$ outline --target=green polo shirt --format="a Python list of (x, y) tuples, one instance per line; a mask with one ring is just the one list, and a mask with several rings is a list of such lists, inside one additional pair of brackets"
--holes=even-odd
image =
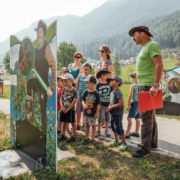
[(138, 86), (152, 86), (154, 82), (155, 76), (155, 68), (156, 68), (154, 63), (153, 62), (152, 58), (157, 55), (161, 55), (161, 49), (159, 45), (154, 41), (151, 40), (144, 45), (143, 45), (141, 50), (138, 56), (137, 55), (136, 64), (136, 70), (137, 74)]

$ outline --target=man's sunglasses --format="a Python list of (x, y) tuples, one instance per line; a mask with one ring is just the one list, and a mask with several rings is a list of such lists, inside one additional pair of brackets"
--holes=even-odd
[(104, 53), (106, 51), (102, 50), (99, 50), (99, 52)]
[(75, 59), (80, 59), (82, 57), (80, 56), (74, 56)]

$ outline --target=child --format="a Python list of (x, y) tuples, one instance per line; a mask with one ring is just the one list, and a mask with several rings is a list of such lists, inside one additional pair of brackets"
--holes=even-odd
[(63, 79), (64, 84), (64, 88), (61, 97), (60, 102), (61, 106), (61, 110), (60, 119), (62, 123), (61, 129), (62, 131), (62, 135), (60, 139), (59, 139), (60, 141), (66, 139), (65, 135), (66, 125), (67, 123), (71, 123), (72, 127), (72, 134), (71, 138), (66, 141), (69, 142), (74, 142), (77, 140), (75, 139), (76, 133), (75, 114), (75, 110), (74, 107), (76, 102), (77, 96), (77, 91), (72, 85), (72, 83), (74, 80), (73, 76), (70, 74), (65, 74), (62, 79)]
[(63, 80), (62, 81), (63, 76), (58, 76), (57, 79), (57, 117), (58, 127), (57, 125), (58, 133), (58, 138), (60, 136), (61, 132), (61, 128), (60, 115), (60, 111), (61, 107), (60, 103), (60, 99), (64, 85)]
[[(133, 84), (130, 87), (130, 91), (128, 100), (128, 104), (126, 109), (129, 110), (128, 117), (127, 116), (128, 123), (125, 137), (126, 139), (130, 139), (130, 135), (131, 136), (139, 137), (139, 133), (137, 132), (139, 132), (140, 122), (140, 112), (138, 110), (138, 98), (137, 96), (138, 88), (136, 76), (136, 72), (134, 72), (130, 74), (131, 80)], [(131, 133), (130, 134), (130, 130), (132, 125), (132, 118), (135, 118), (136, 120), (136, 125), (135, 132)]]
[(61, 76), (65, 76), (64, 75), (69, 73), (69, 69), (67, 67), (63, 67), (61, 70)]
[(105, 135), (106, 137), (110, 137), (111, 135), (108, 131), (108, 124), (110, 121), (110, 113), (108, 112), (106, 112), (106, 110), (110, 103), (110, 94), (112, 90), (112, 89), (108, 83), (107, 84), (106, 79), (110, 77), (111, 73), (108, 68), (104, 68), (99, 70), (96, 76), (97, 79), (100, 79), (100, 81), (97, 85), (96, 88), (99, 93), (101, 98), (101, 102), (99, 115), (98, 120), (98, 130), (96, 134), (96, 138), (97, 137), (101, 135), (101, 126), (104, 119), (105, 119)]
[(87, 89), (83, 92), (82, 99), (83, 100), (82, 102), (84, 110), (84, 121), (86, 124), (86, 137), (82, 142), (84, 143), (89, 142), (89, 138), (90, 126), (92, 126), (92, 138), (91, 143), (93, 144), (95, 143), (96, 125), (96, 121), (98, 117), (98, 115), (100, 108), (100, 96), (96, 89), (95, 90), (96, 79), (94, 76), (90, 75), (88, 75), (85, 80)]
[[(125, 139), (123, 127), (122, 123), (123, 117), (123, 109), (124, 105), (122, 92), (121, 92), (119, 88), (122, 84), (122, 80), (120, 77), (116, 76), (115, 77), (109, 78), (108, 77), (107, 81), (113, 89), (113, 90), (110, 95), (110, 105), (107, 107), (106, 112), (110, 112), (111, 116), (111, 124), (112, 130), (114, 133), (114, 141), (112, 141), (109, 145), (110, 147), (114, 147), (120, 145), (119, 150), (122, 151), (126, 150), (127, 149), (127, 145)], [(119, 135), (121, 136), (121, 142), (119, 142), (118, 134)]]
[[(76, 86), (76, 88), (78, 92), (78, 99), (76, 103), (76, 107), (77, 119), (77, 130), (81, 130), (81, 125), (80, 123), (81, 119), (81, 115), (83, 111), (82, 100), (82, 95), (85, 89), (86, 89), (86, 85), (84, 79), (88, 76), (91, 71), (92, 67), (91, 64), (87, 63), (85, 63), (82, 68), (83, 69), (83, 73), (78, 75)], [(83, 130), (84, 128), (84, 122), (82, 128)]]

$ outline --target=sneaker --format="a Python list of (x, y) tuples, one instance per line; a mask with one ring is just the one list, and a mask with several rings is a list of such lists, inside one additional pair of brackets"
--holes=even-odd
[(85, 139), (81, 142), (84, 144), (89, 142), (89, 139)]
[(109, 143), (109, 147), (115, 147), (121, 144), (121, 142), (111, 141), (113, 142)]
[(97, 142), (95, 140), (91, 140), (90, 142), (91, 144), (95, 144)]
[(81, 131), (85, 131), (86, 130), (85, 126), (82, 126)]
[(66, 138), (63, 134), (58, 140), (58, 141), (62, 141), (66, 139)]
[(101, 136), (101, 133), (98, 131), (97, 130), (95, 137), (97, 137)]
[(127, 150), (128, 147), (127, 144), (121, 144), (119, 148), (120, 151), (124, 151)]
[(129, 136), (140, 137), (139, 133), (133, 133), (135, 132), (129, 134), (131, 135)]
[(78, 126), (77, 124), (76, 130), (81, 130), (81, 126)]
[(132, 157), (138, 157), (136, 158), (146, 157), (150, 155), (150, 153), (146, 151), (146, 152), (141, 150), (137, 150), (136, 152), (132, 154)]
[(71, 142), (76, 142), (76, 140), (72, 135), (71, 138), (70, 138), (66, 141), (70, 143)]
[(105, 135), (106, 137), (110, 137), (111, 135), (106, 129), (105, 131)]

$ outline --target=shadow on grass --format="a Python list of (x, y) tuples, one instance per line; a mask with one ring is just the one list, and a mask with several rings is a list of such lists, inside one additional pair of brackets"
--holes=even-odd
[(180, 165), (180, 161), (176, 159), (170, 157), (164, 156), (157, 154), (153, 154), (147, 158), (136, 159), (131, 157), (132, 152), (137, 149), (129, 147), (126, 152), (121, 152), (116, 148), (109, 148), (107, 144), (103, 142), (99, 141), (94, 145), (90, 144), (83, 145), (81, 142), (84, 138), (82, 135), (77, 135), (77, 142), (69, 144), (62, 142), (58, 143), (58, 147), (62, 150), (66, 150), (76, 154), (78, 156), (72, 159), (59, 161), (58, 164), (58, 174), (61, 178), (66, 179), (119, 179), (169, 179), (180, 179), (180, 170), (179, 172)]

